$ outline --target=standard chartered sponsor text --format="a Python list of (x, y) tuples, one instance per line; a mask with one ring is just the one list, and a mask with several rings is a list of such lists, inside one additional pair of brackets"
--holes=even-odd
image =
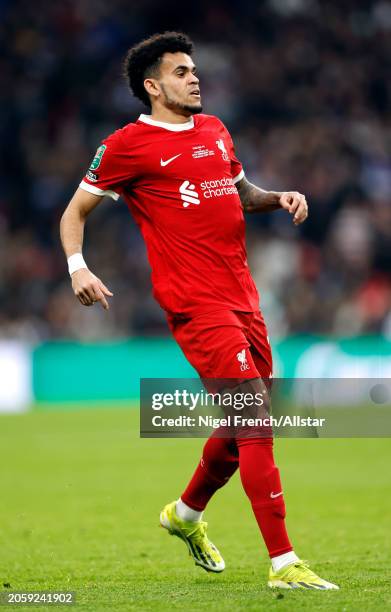
[(236, 194), (237, 190), (233, 182), (233, 178), (223, 177), (222, 178), (208, 181), (204, 181), (200, 184), (203, 194), (203, 196), (207, 199), (214, 197), (220, 197), (226, 195)]

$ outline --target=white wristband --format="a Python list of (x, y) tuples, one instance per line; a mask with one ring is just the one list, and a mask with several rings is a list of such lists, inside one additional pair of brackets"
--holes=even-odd
[(87, 266), (81, 253), (75, 253), (68, 258), (68, 264), (69, 274), (71, 275), (78, 270), (83, 268), (87, 268)]

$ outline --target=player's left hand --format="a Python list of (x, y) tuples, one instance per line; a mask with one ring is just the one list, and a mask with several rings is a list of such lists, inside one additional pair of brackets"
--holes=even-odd
[(281, 193), (279, 201), (280, 206), (291, 214), (293, 215), (293, 222), (296, 226), (304, 222), (308, 216), (308, 206), (304, 195), (295, 191), (290, 192), (285, 192)]

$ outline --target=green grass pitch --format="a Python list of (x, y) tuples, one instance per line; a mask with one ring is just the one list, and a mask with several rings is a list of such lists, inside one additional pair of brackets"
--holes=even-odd
[(164, 504), (179, 496), (199, 457), (203, 440), (173, 440), (139, 439), (138, 412), (130, 409), (102, 408), (49, 412), (33, 412), (25, 415), (0, 416), (0, 590), (6, 590), (5, 584), (10, 584), (11, 590), (69, 590), (77, 592), (77, 610), (211, 610), (315, 610), (346, 611), (391, 609), (390, 492), (389, 470), (391, 449), (390, 440), (276, 440), (276, 456), (281, 470), (288, 513), (288, 527), (297, 553), (323, 576), (341, 586), (340, 592), (272, 592), (265, 586), (269, 563), (247, 500), (241, 489), (238, 475), (212, 499), (206, 514), (210, 535), (225, 557), (227, 568), (222, 575), (211, 575), (194, 566), (183, 543), (158, 527), (159, 511)]

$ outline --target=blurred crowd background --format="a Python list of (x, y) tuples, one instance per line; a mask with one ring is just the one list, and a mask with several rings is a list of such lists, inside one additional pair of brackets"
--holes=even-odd
[(310, 203), (310, 218), (300, 229), (292, 226), (290, 215), (282, 212), (248, 216), (248, 248), (252, 271), (261, 295), (261, 306), (273, 338), (301, 332), (343, 336), (378, 333), (391, 337), (391, 218), (390, 113), (391, 3), (386, 1), (338, 0), (199, 1), (195, 3), (111, 0), (64, 0), (60, 4), (39, 0), (0, 0), (0, 185), (0, 335), (34, 342), (54, 338), (97, 339), (168, 333), (164, 315), (151, 296), (148, 264), (140, 235), (123, 202), (107, 201), (92, 214), (87, 225), (85, 255), (90, 268), (114, 291), (109, 314), (98, 307), (84, 309), (74, 298), (59, 241), (59, 218), (85, 172), (102, 138), (146, 110), (131, 97), (121, 76), (121, 62), (128, 47), (158, 30), (181, 29), (194, 38), (205, 113), (217, 114), (229, 127), (248, 178), (265, 189), (300, 190)]

